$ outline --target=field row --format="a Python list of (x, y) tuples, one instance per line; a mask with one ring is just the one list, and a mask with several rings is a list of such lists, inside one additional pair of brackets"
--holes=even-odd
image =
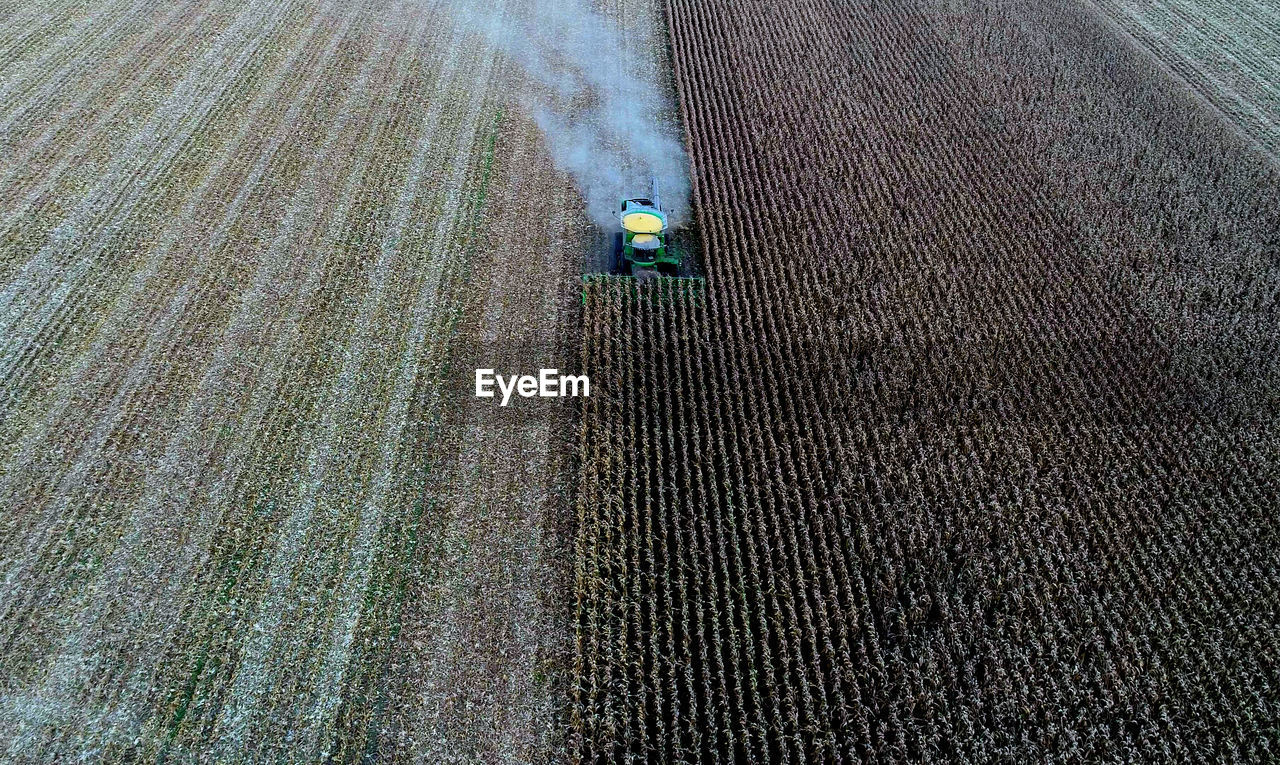
[(422, 537), (441, 523), (424, 491), (447, 371), (494, 157), (500, 88), (508, 85), (493, 52), (466, 42), (466, 32), (413, 2), (132, 2), (49, 5), (51, 34), (33, 32), (39, 11), (24, 6), (31, 32), (0, 37), (0, 50), (12, 66), (0, 92), (3, 151), (0, 250), (0, 382), (3, 398), (0, 503), (19, 510), (0, 520), (1, 758), (55, 761), (91, 753), (105, 759), (274, 760), (359, 759), (382, 743), (392, 650), (400, 629), (410, 565), (430, 549)]
[(695, 204), (708, 277), (705, 297), (601, 280), (586, 285), (584, 365), (600, 389), (628, 392), (588, 403), (581, 437), (574, 728), (577, 759), (788, 762), (940, 759), (1263, 759), (1280, 744), (1265, 722), (1280, 713), (1276, 574), (1272, 551), (1278, 539), (1277, 345), (1280, 178), (1238, 136), (1085, 6), (896, 1), (857, 9), (826, 1), (669, 4), (675, 66), (694, 168)]
[(1233, 120), (1275, 160), (1280, 160), (1280, 45), (1274, 31), (1280, 27), (1280, 9), (1265, 0), (1246, 2), (1182, 2), (1175, 0), (1098, 0), (1097, 4), (1123, 28)]

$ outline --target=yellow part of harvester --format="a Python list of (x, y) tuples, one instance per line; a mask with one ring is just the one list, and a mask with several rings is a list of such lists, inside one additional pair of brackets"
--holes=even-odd
[(650, 243), (657, 238), (651, 234), (638, 234), (632, 238), (632, 245), (641, 245)]
[(639, 234), (654, 234), (662, 231), (664, 223), (661, 217), (647, 212), (635, 212), (624, 215), (622, 219), (622, 225), (628, 231)]

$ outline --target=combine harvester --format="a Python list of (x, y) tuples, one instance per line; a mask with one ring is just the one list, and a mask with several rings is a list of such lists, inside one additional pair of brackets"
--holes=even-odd
[[(663, 300), (678, 298), (701, 301), (706, 280), (698, 273), (696, 234), (687, 227), (674, 231), (668, 229), (668, 215), (660, 206), (656, 179), (649, 197), (623, 198), (618, 209), (620, 230), (613, 232), (602, 231), (599, 258), (583, 277), (584, 283), (583, 301), (587, 301), (586, 284), (609, 282), (634, 298), (643, 294), (656, 295)], [(605, 256), (610, 238), (613, 244), (610, 256)], [(653, 289), (642, 288), (646, 282), (652, 282)]]
[(668, 246), (667, 217), (660, 205), (656, 178), (652, 185), (650, 198), (632, 198), (622, 200), (620, 208), (620, 221), (622, 230), (615, 234), (614, 255), (614, 272), (646, 279), (656, 275), (679, 276), (682, 259), (680, 247)]

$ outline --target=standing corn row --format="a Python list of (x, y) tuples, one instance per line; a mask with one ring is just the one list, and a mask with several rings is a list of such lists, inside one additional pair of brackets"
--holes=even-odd
[(824, 762), (871, 760), (1267, 759), (1275, 756), (1280, 697), (1278, 462), (1280, 271), (1280, 172), (1089, 8), (1071, 3), (793, 2), (671, 2), (668, 9), (676, 78), (686, 123), (708, 279), (705, 296), (672, 296), (671, 286), (602, 279), (587, 283), (585, 362), (599, 396), (587, 406), (582, 442), (574, 753), (579, 761)]

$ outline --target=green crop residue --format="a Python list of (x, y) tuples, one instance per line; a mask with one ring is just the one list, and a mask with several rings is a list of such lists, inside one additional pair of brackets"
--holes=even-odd
[(207, 639), (198, 657), (194, 668), (187, 681), (181, 698), (169, 726), (168, 734), (170, 739), (174, 738), (189, 709), (194, 696), (196, 686), (207, 662), (211, 639)]
[[(414, 502), (414, 518), (408, 529), (406, 542), (390, 608), (387, 646), (393, 645), (398, 638), (403, 626), (403, 608), (408, 596), (409, 587), (414, 578), (414, 569), (418, 565), (417, 554), (421, 538), (421, 527), (425, 519), (435, 515), (436, 501), (427, 499), (424, 495)], [(371, 761), (376, 758), (380, 725), (389, 702), (389, 690), (384, 683), (377, 695), (365, 734), (363, 761)]]
[[(423, 535), (422, 526), (428, 519), (438, 518), (437, 501), (426, 494), (426, 482), (424, 478), (422, 493), (413, 505), (413, 518), (405, 533), (404, 546), (399, 557), (401, 562), (390, 597), (386, 645), (392, 645), (399, 637), (403, 627), (403, 609), (419, 563), (418, 552)], [(473, 197), (465, 209), (461, 239), (464, 244), (459, 278), (462, 284), (469, 282), (474, 257), (479, 245), (480, 233), (493, 176), (499, 130), (504, 118), (504, 111), (499, 109), (496, 113), (484, 144), (479, 170), (479, 180)], [(373, 761), (377, 757), (379, 733), (390, 699), (391, 690), (385, 682), (376, 694), (365, 731), (363, 761)], [(446, 337), (454, 338), (464, 309), (463, 301), (457, 301), (451, 306), (443, 328)], [(428, 448), (434, 442), (441, 416), (439, 410), (431, 413), (426, 424)], [(442, 553), (442, 537), (436, 532), (437, 545), (431, 554), (437, 557)], [(448, 375), (452, 354), (446, 354), (442, 374)], [(366, 603), (366, 609), (373, 607), (371, 603)]]
[(478, 221), (485, 204), (492, 173), (492, 169), (496, 154), (496, 144), (500, 125), (504, 116), (503, 110), (499, 109), (496, 114), (493, 125), (485, 145), (480, 183), (473, 209), (473, 215), (468, 234), (473, 234), (478, 225)]
[[(465, 283), (470, 281), (473, 260), (478, 246), (478, 233), (486, 205), (496, 154), (496, 147), (499, 129), (504, 117), (504, 110), (498, 109), (487, 138), (482, 156), (479, 183), (474, 197), (466, 207), (466, 222), (461, 237), (464, 243), (460, 282)], [(461, 302), (455, 302), (449, 312), (444, 329), (445, 336), (452, 338), (456, 335), (458, 323), (464, 310)], [(446, 378), (450, 370), (451, 354), (447, 354), (441, 372)]]
[(229, 601), (231, 592), (234, 588), (238, 580), (238, 576), (243, 558), (243, 550), (238, 547), (228, 564), (231, 569), (224, 578), (223, 585), (217, 600), (219, 606), (226, 605)]
[[(215, 672), (221, 661), (218, 656), (210, 656), (215, 636), (211, 630), (204, 638), (192, 669), (185, 682), (167, 727), (167, 738), (170, 743), (175, 738), (195, 699), (197, 688), (206, 669), (213, 668)], [(208, 620), (211, 614), (216, 614), (230, 604), (234, 590), (243, 579), (245, 570), (252, 562), (252, 551), (238, 545), (227, 558), (223, 559), (218, 568), (217, 588), (211, 600), (207, 601), (203, 609), (203, 618)], [(275, 501), (269, 500), (264, 502), (256, 502), (250, 512), (253, 517), (269, 516), (275, 510)]]
[[(213, 641), (213, 636), (211, 632), (206, 637), (198, 655), (194, 666), (185, 684), (177, 706), (168, 727), (168, 737), (171, 741), (176, 735), (193, 702), (197, 685), (209, 661), (209, 654)], [(238, 548), (222, 566), (226, 572), (222, 579), (222, 584), (215, 599), (219, 608), (228, 604), (243, 568), (244, 552), (242, 548)]]
[(396, 587), (394, 615), (389, 631), (390, 640), (394, 642), (398, 637), (402, 627), (401, 609), (406, 599), (410, 579), (409, 570), (413, 563), (417, 552), (419, 541), (419, 531), (423, 517), (428, 512), (434, 509), (434, 501), (428, 506), (424, 507), (423, 500), (419, 499), (415, 503), (415, 518), (408, 531), (405, 553), (405, 564)]

